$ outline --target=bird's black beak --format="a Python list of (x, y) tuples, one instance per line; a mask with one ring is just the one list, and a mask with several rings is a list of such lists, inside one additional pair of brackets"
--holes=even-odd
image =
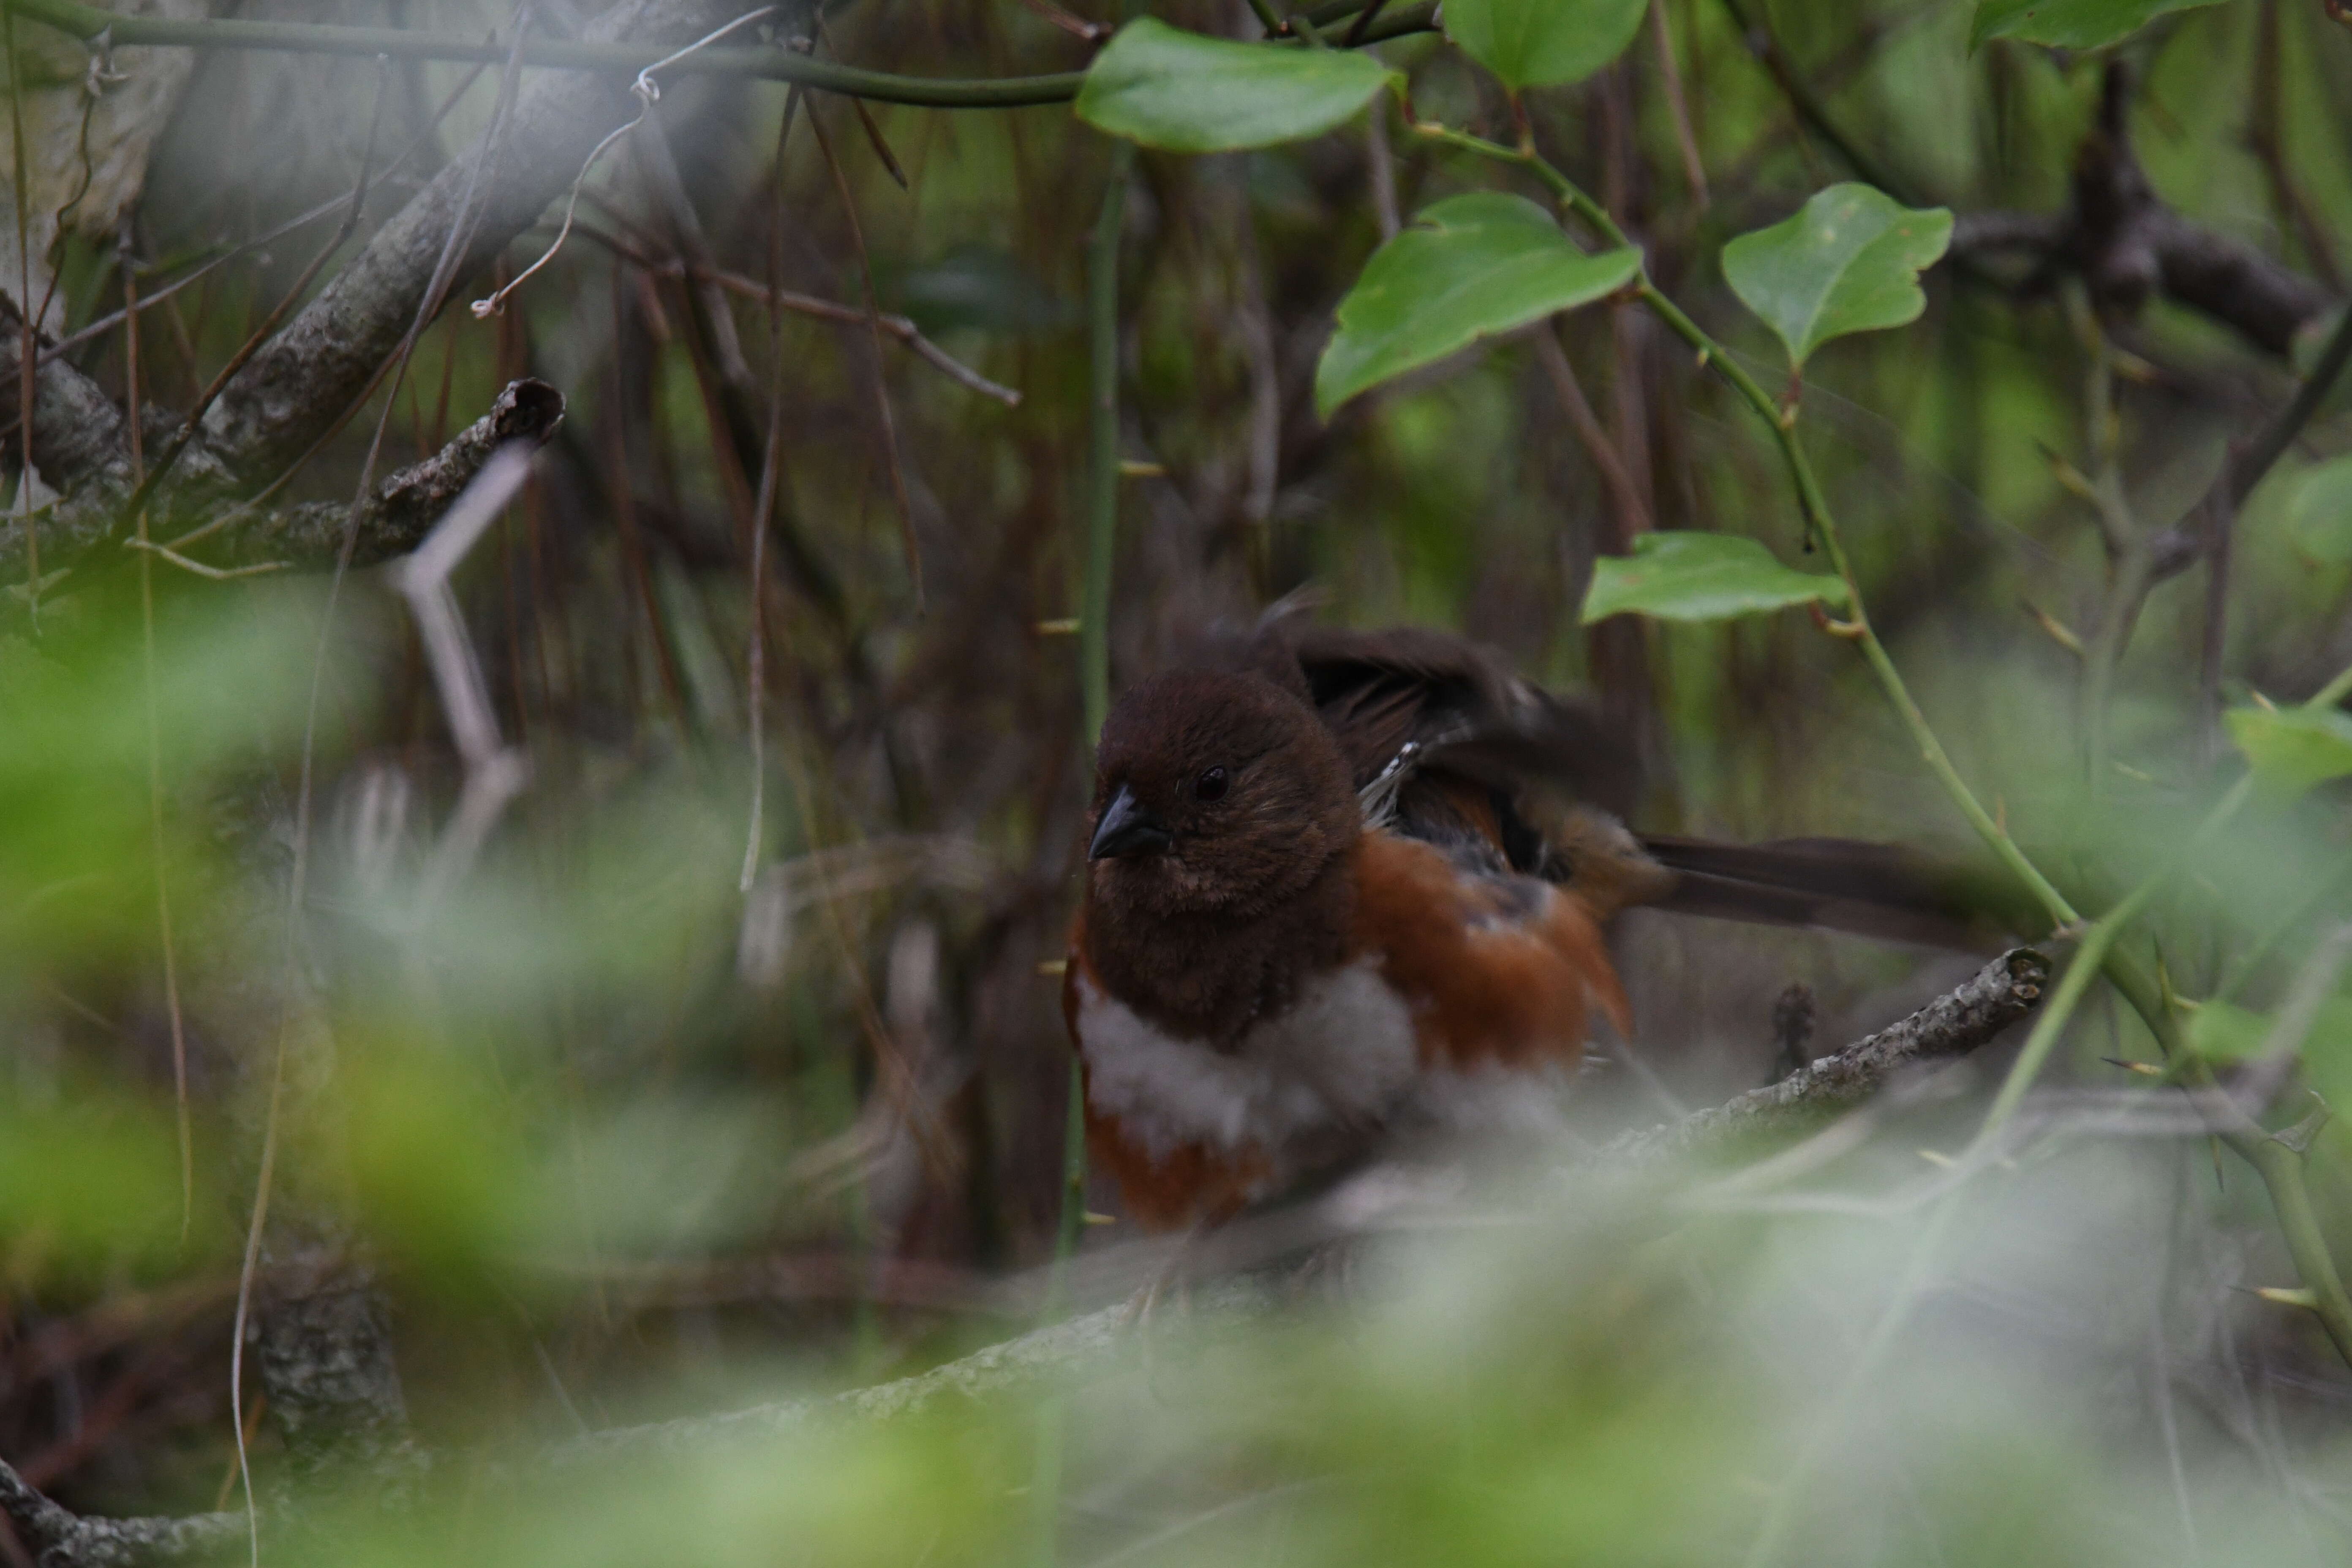
[(1172, 842), (1172, 834), (1162, 820), (1137, 802), (1128, 786), (1122, 784), (1105, 806), (1089, 845), (1087, 856), (1089, 861), (1165, 851)]

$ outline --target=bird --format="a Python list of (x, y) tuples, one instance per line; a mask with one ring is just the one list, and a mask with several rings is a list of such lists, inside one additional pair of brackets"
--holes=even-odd
[(1630, 832), (1622, 823), (1636, 769), (1593, 708), (1521, 679), (1491, 649), (1437, 629), (1298, 627), (1277, 615), (1244, 634), (1208, 637), (1183, 660), (1135, 684), (1111, 707), (1098, 736), (1082, 892), (1064, 969), (1063, 1014), (1080, 1061), (1087, 1150), (1145, 1230), (1198, 1232), (1355, 1165), (1408, 1133), (1525, 1126), (1578, 1065), (1596, 1017), (1631, 1036), (1631, 1006), (1605, 941), (1612, 917), (1636, 904), (1969, 948), (1984, 944), (1981, 920), (1946, 879), (1899, 848), (1822, 838), (1745, 846)]

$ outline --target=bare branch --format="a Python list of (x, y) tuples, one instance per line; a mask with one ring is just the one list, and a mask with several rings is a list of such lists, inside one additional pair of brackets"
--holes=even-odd
[[(515, 441), (541, 446), (554, 435), (565, 413), (565, 400), (554, 386), (526, 377), (503, 389), (490, 410), (431, 458), (386, 476), (360, 514), (352, 565), (373, 565), (413, 551), (499, 449)], [(334, 564), (350, 508), (344, 501), (320, 501), (265, 512), (230, 511), (194, 533), (171, 542), (180, 552), (208, 537), (219, 541), (212, 555), (235, 566), (272, 563), (299, 570), (323, 570)]]
[[(43, 480), (61, 494), (100, 490), (120, 500), (133, 488), (128, 425), (120, 407), (100, 384), (60, 359), (39, 367), (33, 429), (33, 461)], [(23, 319), (15, 302), (0, 295), (0, 426), (12, 435), (6, 447), (13, 459), (18, 448), (14, 435), (19, 420)]]
[(1972, 1051), (2033, 1011), (2049, 979), (2050, 961), (2037, 950), (2019, 947), (1999, 956), (1960, 986), (1895, 1024), (1771, 1084), (1675, 1122), (1622, 1135), (1601, 1148), (1592, 1163), (1614, 1168), (1682, 1152), (1739, 1131), (1855, 1105), (1877, 1091), (1895, 1072), (1917, 1064), (1949, 1058)]
[(2156, 293), (2221, 321), (2263, 350), (2284, 356), (2300, 332), (2335, 303), (2327, 289), (2236, 239), (2193, 223), (2166, 205), (2156, 194), (2133, 151), (2127, 129), (2128, 72), (2109, 68), (2098, 119), (2076, 154), (2068, 210), (2056, 216), (1987, 211), (1957, 221), (1951, 248), (1956, 260), (1976, 268), (1998, 254), (2022, 255), (2031, 264), (2022, 286), (2038, 290), (2062, 271), (2082, 276), (2103, 318), (2129, 319)]
[(243, 1537), (246, 1522), (240, 1514), (218, 1512), (178, 1518), (84, 1519), (70, 1513), (29, 1485), (5, 1461), (0, 1461), (0, 1508), (45, 1568), (131, 1568), (135, 1565), (174, 1563), (210, 1557)]

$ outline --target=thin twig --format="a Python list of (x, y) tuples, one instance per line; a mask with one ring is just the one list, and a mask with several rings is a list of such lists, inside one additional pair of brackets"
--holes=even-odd
[(21, 320), (19, 413), (22, 450), (17, 491), (27, 566), (26, 588), (28, 613), (35, 626), (38, 625), (40, 594), (43, 583), (31, 497), (35, 474), (34, 431), (37, 421), (37, 330), (30, 307), (28, 176), (23, 105), (25, 97), (13, 8), (0, 17), (0, 41), (5, 41), (9, 65), (13, 167), (17, 258), (18, 314)]
[[(752, 536), (749, 572), (752, 617), (747, 649), (747, 705), (751, 793), (745, 853), (739, 878), (739, 891), (748, 899), (752, 893), (764, 845), (765, 744), (766, 542), (780, 485), (784, 420), (784, 365), (781, 312), (769, 310), (769, 420), (758, 489), (752, 507)], [(770, 292), (772, 296), (782, 271), (786, 148), (790, 132), (803, 96), (796, 89), (789, 96), (780, 124), (772, 166), (767, 259)]]
[(1629, 540), (1652, 530), (1650, 514), (1615, 443), (1612, 442), (1587, 397), (1559, 342), (1554, 323), (1538, 327), (1532, 336), (1537, 356), (1553, 387), (1579, 442), (1600, 474), (1619, 515), (1621, 533)]
[(1393, 158), (1387, 130), (1386, 94), (1376, 100), (1366, 120), (1366, 142), (1369, 181), (1378, 231), (1383, 243), (1395, 237), (1402, 227)]
[(1690, 116), (1664, 0), (1652, 0), (1649, 9), (1662, 79), (1681, 158), (1696, 212), (1703, 215), (1712, 203), (1708, 182)]
[(2215, 508), (2224, 508), (2234, 517), (2319, 409), (2352, 360), (2352, 308), (2347, 309), (2309, 375), (2299, 384), (2295, 395), (2245, 444), (2234, 449), (2204, 495), (2174, 523), (2145, 542), (2145, 579), (2136, 597), (2119, 601), (2121, 616), (2116, 632), (2119, 647), (2127, 644), (2149, 590), (2202, 560), (2215, 534), (2209, 522)]
[(866, 316), (874, 349), (874, 392), (884, 449), (883, 458), (899, 520), (902, 547), (911, 582), (914, 608), (919, 616), (927, 607), (922, 558), (915, 527), (912, 505), (906, 488), (895, 419), (883, 363), (878, 299), (871, 262), (853, 196), (819, 113), (812, 104), (807, 117), (840, 200), (859, 265), (860, 282), (866, 304)]
[(583, 186), (605, 151), (640, 127), (650, 114), (660, 95), (654, 73), (688, 58), (741, 27), (772, 13), (776, 6), (766, 5), (737, 17), (690, 44), (646, 66), (635, 77), (629, 90), (640, 104), (636, 115), (602, 138), (590, 152), (572, 186), (562, 222), (555, 237), (539, 258), (487, 298), (472, 301), (471, 311), (478, 320), (500, 312), (507, 299), (555, 258), (571, 234)]
[(1112, 29), (1105, 25), (1086, 21), (1048, 0), (1021, 0), (1024, 6), (1056, 27), (1087, 42), (1096, 42), (1109, 36)]
[(1909, 207), (1927, 205), (1905, 179), (1843, 133), (1805, 77), (1796, 69), (1764, 16), (1750, 14), (1745, 0), (1723, 0), (1746, 45), (1771, 76), (1805, 126), (1859, 176)]
[(579, 234), (613, 250), (652, 275), (714, 284), (730, 292), (761, 302), (766, 306), (838, 323), (863, 327), (871, 322), (962, 386), (1009, 406), (1020, 406), (1022, 393), (985, 376), (957, 361), (921, 332), (911, 318), (888, 312), (871, 312), (814, 296), (767, 285), (736, 272), (703, 267), (678, 258), (662, 258), (619, 237), (585, 223), (576, 226)]
[(530, 478), (530, 458), (527, 445), (516, 441), (497, 452), (423, 543), (397, 567), (394, 583), (410, 603), (450, 730), (465, 768), (460, 797), (453, 820), (432, 852), (408, 918), (420, 928), (473, 862), (499, 816), (529, 781), (528, 755), (504, 741), (479, 664), (466, 637), (463, 620), (447, 580)]

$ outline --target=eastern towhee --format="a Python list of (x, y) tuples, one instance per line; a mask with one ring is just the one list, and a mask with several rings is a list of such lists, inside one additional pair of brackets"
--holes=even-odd
[(1631, 904), (1970, 945), (1970, 922), (1948, 890), (1899, 851), (1827, 839), (1743, 846), (1633, 835), (1597, 802), (1622, 805), (1632, 774), (1593, 715), (1517, 678), (1474, 644), (1438, 632), (1295, 630), (1276, 622), (1137, 685), (1113, 707), (1099, 739), (1085, 889), (1065, 979), (1065, 1015), (1083, 1061), (1090, 1153), (1116, 1177), (1132, 1216), (1155, 1230), (1214, 1221), (1357, 1160), (1398, 1131), (1509, 1123), (1580, 1058), (1594, 1012), (1630, 1034), (1628, 1004), (1603, 939), (1610, 918)]

